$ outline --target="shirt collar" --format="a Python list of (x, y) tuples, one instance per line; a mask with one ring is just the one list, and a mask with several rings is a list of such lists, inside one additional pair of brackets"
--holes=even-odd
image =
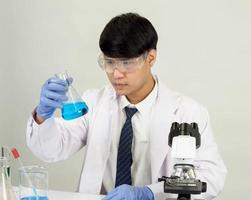
[(136, 104), (131, 104), (126, 97), (127, 96), (119, 96), (119, 104), (120, 110), (122, 110), (126, 107), (133, 107), (138, 109), (138, 112), (143, 114), (149, 112), (149, 111), (151, 107), (155, 102), (157, 97), (158, 84), (158, 80), (157, 82), (156, 77), (154, 77), (155, 83), (154, 87), (150, 93), (149, 93), (147, 97), (140, 102)]

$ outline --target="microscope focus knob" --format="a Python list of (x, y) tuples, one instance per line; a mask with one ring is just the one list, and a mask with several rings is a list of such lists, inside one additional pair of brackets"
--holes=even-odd
[(192, 128), (196, 130), (197, 132), (198, 130), (198, 124), (194, 122), (192, 123), (191, 124)]
[(176, 122), (173, 122), (171, 127), (171, 131), (173, 130), (177, 130), (175, 129), (179, 128), (180, 124)]
[(207, 183), (206, 182), (202, 182), (202, 192), (206, 192), (207, 190)]

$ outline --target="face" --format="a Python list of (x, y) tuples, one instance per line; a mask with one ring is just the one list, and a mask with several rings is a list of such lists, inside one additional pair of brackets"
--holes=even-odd
[(151, 68), (156, 58), (156, 50), (150, 50), (146, 56), (146, 57), (142, 62), (142, 67), (138, 68), (132, 72), (122, 72), (117, 68), (114, 69), (112, 73), (107, 73), (108, 79), (109, 79), (117, 94), (122, 95), (126, 95), (129, 100), (132, 98), (142, 99), (152, 90), (154, 83), (153, 78), (151, 72)]

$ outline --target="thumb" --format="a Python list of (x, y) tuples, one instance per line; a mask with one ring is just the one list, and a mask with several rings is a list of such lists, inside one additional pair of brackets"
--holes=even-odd
[(71, 85), (73, 81), (73, 79), (74, 78), (71, 77), (67, 78), (67, 81), (68, 85)]

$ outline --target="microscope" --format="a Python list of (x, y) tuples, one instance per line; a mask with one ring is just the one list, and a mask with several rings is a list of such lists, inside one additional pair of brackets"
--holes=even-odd
[(202, 192), (206, 192), (207, 186), (206, 182), (202, 182), (196, 178), (194, 169), (193, 160), (196, 156), (196, 149), (200, 147), (201, 143), (201, 139), (197, 123), (190, 123), (192, 124), (184, 123), (180, 123), (174, 122), (171, 127), (168, 140), (168, 144), (171, 148), (171, 157), (175, 160), (174, 171), (170, 177), (166, 177), (164, 176), (157, 181), (164, 181), (164, 192), (167, 193), (178, 194), (178, 200), (190, 200), (192, 194), (201, 194)]

